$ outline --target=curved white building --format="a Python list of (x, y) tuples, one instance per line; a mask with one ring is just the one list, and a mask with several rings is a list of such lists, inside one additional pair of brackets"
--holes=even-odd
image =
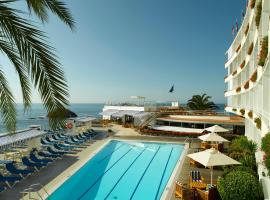
[[(228, 86), (225, 96), (227, 99), (227, 104), (226, 111), (239, 115), (242, 115), (245, 119), (245, 135), (250, 139), (254, 141), (258, 144), (260, 150), (261, 140), (264, 135), (269, 132), (270, 124), (270, 68), (268, 46), (269, 46), (270, 22), (269, 18), (270, 14), (270, 0), (249, 0), (249, 4), (242, 24), (232, 44), (226, 53), (228, 57), (225, 67), (228, 71), (225, 82)], [(258, 164), (258, 173), (264, 187), (265, 198), (270, 198), (270, 182), (269, 178), (263, 175), (263, 170), (267, 175), (267, 171), (262, 161), (262, 157), (259, 150), (256, 156)]]

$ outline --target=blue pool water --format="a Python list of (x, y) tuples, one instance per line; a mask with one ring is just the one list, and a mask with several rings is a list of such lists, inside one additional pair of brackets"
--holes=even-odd
[(181, 145), (164, 143), (157, 143), (120, 141), (112, 140), (81, 168), (58, 188), (54, 193), (50, 195), (49, 200), (58, 200), (62, 199), (75, 200), (90, 200), (94, 199), (103, 200), (107, 199), (118, 200), (125, 200), (129, 199), (140, 200), (151, 200), (160, 199), (164, 189), (185, 146)]

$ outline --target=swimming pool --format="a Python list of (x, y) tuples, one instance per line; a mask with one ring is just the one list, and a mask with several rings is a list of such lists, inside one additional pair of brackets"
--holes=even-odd
[(169, 143), (158, 143), (127, 141), (122, 141), (112, 140), (105, 146), (82, 167), (50, 195), (47, 199), (52, 200), (68, 199), (69, 200), (90, 200), (95, 199), (99, 200), (103, 199), (124, 200), (128, 199), (141, 200), (151, 200), (160, 199), (164, 189), (184, 149), (184, 145), (173, 144)]

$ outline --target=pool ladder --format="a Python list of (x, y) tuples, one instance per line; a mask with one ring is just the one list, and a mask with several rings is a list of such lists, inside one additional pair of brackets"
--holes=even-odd
[[(33, 199), (31, 200), (43, 200), (50, 199), (46, 197), (49, 197), (49, 193), (48, 192), (45, 188), (45, 186), (39, 183), (37, 183), (35, 184), (30, 185), (30, 187), (25, 189), (22, 193), (22, 199), (25, 200), (25, 199), (29, 200)], [(39, 192), (42, 191), (43, 191), (45, 195), (41, 196), (43, 195)], [(41, 188), (37, 190), (38, 185), (39, 186), (41, 186)], [(33, 193), (33, 197), (32, 195)]]

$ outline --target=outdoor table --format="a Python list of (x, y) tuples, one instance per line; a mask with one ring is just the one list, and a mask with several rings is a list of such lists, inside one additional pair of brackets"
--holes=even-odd
[(192, 184), (191, 189), (205, 189), (207, 185), (207, 184), (203, 182), (198, 182), (200, 181), (196, 182), (192, 182), (191, 186)]

